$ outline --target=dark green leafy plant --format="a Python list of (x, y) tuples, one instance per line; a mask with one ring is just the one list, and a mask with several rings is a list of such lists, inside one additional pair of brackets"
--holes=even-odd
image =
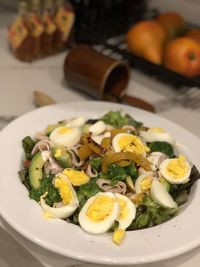
[(151, 142), (153, 143), (149, 143), (148, 146), (151, 150), (151, 152), (161, 152), (166, 154), (169, 158), (173, 158), (175, 155), (174, 156), (174, 151), (172, 145), (166, 142)]
[(151, 227), (157, 225), (158, 225), (168, 220), (174, 216), (178, 211), (178, 209), (171, 209), (162, 207), (153, 201), (150, 196), (145, 196), (142, 204), (138, 206), (136, 216), (132, 223), (127, 230), (133, 230)]

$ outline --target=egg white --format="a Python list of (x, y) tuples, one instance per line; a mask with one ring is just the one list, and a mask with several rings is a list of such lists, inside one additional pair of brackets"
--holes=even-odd
[(126, 202), (126, 208), (128, 212), (126, 217), (120, 216), (120, 212), (119, 211), (119, 216), (117, 220), (119, 223), (119, 229), (124, 229), (124, 230), (129, 227), (129, 226), (135, 218), (136, 214), (136, 208), (132, 201), (127, 197), (124, 195), (117, 193), (115, 193), (115, 195), (117, 199), (121, 199)]
[(57, 128), (50, 134), (50, 137), (49, 137), (53, 144), (53, 145), (60, 146), (64, 146), (68, 148), (70, 148), (77, 144), (79, 142), (81, 134), (81, 132), (79, 128), (70, 128), (70, 130), (63, 133), (61, 133), (62, 129), (67, 128), (69, 127), (62, 126)]
[(93, 136), (96, 136), (102, 134), (106, 129), (106, 124), (102, 121), (100, 120), (98, 121), (89, 127), (89, 132), (91, 132)]
[(144, 131), (140, 131), (139, 133), (140, 135), (145, 141), (149, 143), (152, 142), (166, 142), (172, 145), (175, 145), (176, 143), (175, 139), (168, 133), (166, 132), (154, 132), (149, 129), (150, 130)]
[(103, 234), (107, 232), (112, 226), (117, 218), (118, 218), (120, 209), (119, 204), (116, 200), (114, 203), (113, 209), (112, 211), (106, 218), (106, 219), (99, 222), (96, 222), (92, 220), (86, 215), (87, 211), (90, 206), (95, 200), (99, 195), (103, 195), (108, 196), (115, 199), (115, 195), (113, 193), (109, 192), (101, 192), (88, 199), (87, 201), (81, 210), (79, 214), (79, 222), (82, 229), (87, 232), (91, 234)]
[(85, 124), (86, 120), (84, 117), (80, 116), (78, 117), (73, 119), (66, 124), (66, 127), (73, 128), (81, 127)]
[(177, 204), (176, 203), (163, 185), (156, 179), (154, 179), (151, 186), (150, 190), (150, 194), (153, 200), (158, 204), (163, 207), (168, 208), (177, 208)]
[(79, 202), (76, 194), (70, 182), (66, 177), (65, 175), (59, 174), (56, 177), (60, 176), (59, 177), (67, 183), (72, 193), (72, 198), (69, 204), (59, 207), (51, 207), (45, 203), (45, 198), (47, 194), (47, 193), (41, 196), (40, 201), (41, 207), (43, 211), (44, 215), (48, 215), (46, 216), (52, 218), (57, 218), (62, 219), (67, 218), (72, 215), (79, 205)]
[(141, 187), (141, 184), (143, 180), (144, 179), (150, 176), (153, 177), (154, 180), (153, 173), (154, 172), (146, 172), (144, 173), (139, 176), (138, 177), (135, 182), (135, 190), (137, 194), (142, 193), (143, 191)]
[(167, 157), (164, 153), (160, 152), (153, 152), (146, 158), (151, 162), (152, 170), (156, 170), (160, 167), (158, 166), (162, 163), (160, 161), (161, 157)]
[(191, 166), (186, 160), (186, 163), (188, 170), (186, 174), (184, 176), (177, 179), (171, 176), (167, 173), (167, 167), (171, 160), (172, 161), (175, 159), (167, 159), (163, 161), (160, 165), (159, 169), (161, 174), (169, 183), (174, 184), (181, 184), (187, 182), (190, 176), (191, 170)]

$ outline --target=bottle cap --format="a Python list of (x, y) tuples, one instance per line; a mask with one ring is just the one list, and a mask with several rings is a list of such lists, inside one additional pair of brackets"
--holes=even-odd
[(25, 15), (27, 12), (27, 8), (28, 10), (27, 5), (28, 4), (24, 1), (20, 1), (18, 7), (18, 14), (21, 16)]
[(31, 10), (34, 12), (38, 13), (40, 10), (40, 3), (41, 5), (40, 0), (32, 0), (31, 6)]

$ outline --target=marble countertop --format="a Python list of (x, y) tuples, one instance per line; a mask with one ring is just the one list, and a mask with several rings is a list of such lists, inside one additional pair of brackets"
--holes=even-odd
[[(0, 59), (0, 85), (1, 89), (0, 98), (0, 129), (14, 117), (19, 116), (35, 108), (33, 101), (33, 91), (38, 90), (42, 90), (55, 99), (57, 103), (88, 99), (88, 97), (67, 87), (64, 81), (62, 68), (64, 59), (67, 54), (63, 53), (31, 64), (22, 63), (12, 57), (7, 46), (5, 25), (7, 25), (7, 20), (6, 16), (0, 16)], [(181, 89), (180, 91), (143, 74), (133, 69), (130, 83), (128, 89), (128, 94), (141, 97), (155, 105), (158, 114), (173, 121), (187, 129), (196, 135), (200, 138), (200, 90), (195, 88), (188, 90)], [(35, 245), (21, 236), (12, 229), (2, 220), (0, 230), (0, 265), (1, 267), (50, 266), (62, 267), (67, 266), (77, 266), (88, 267), (97, 265), (77, 262), (49, 252)], [(162, 265), (164, 267), (195, 267), (199, 266), (200, 258), (200, 248), (196, 248), (190, 252), (178, 257), (165, 261), (152, 264), (141, 265), (141, 267), (158, 267)]]

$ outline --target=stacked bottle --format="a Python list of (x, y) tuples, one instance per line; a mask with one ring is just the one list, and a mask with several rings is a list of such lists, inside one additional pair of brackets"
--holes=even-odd
[(57, 53), (61, 51), (67, 47), (74, 22), (75, 16), (72, 8), (70, 4), (66, 4), (63, 0), (58, 0), (54, 1), (50, 0), (45, 0), (42, 8), (41, 5), (40, 0), (32, 0), (30, 7), (28, 5), (26, 1), (20, 1), (18, 7), (18, 14), (15, 20), (9, 28), (9, 41), (10, 47), (14, 55), (19, 59), (23, 61), (30, 62), (35, 60), (41, 58)]

